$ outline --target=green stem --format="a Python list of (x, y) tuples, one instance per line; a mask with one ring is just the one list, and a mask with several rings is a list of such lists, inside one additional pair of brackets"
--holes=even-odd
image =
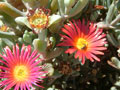
[(113, 0), (113, 1), (109, 8), (106, 18), (106, 23), (108, 24), (112, 21), (114, 13), (115, 13), (115, 7), (116, 5), (115, 0)]
[(116, 15), (116, 18), (112, 21), (110, 25), (112, 26), (116, 24), (116, 23), (120, 21), (120, 13), (117, 17)]
[(112, 45), (118, 48), (119, 46), (119, 44), (115, 39), (112, 34), (113, 33), (111, 33), (107, 34), (108, 41), (109, 40), (112, 44)]

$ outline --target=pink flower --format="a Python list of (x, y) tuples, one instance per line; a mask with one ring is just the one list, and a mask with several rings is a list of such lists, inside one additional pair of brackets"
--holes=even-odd
[(64, 52), (67, 53), (71, 54), (75, 52), (75, 58), (79, 58), (79, 61), (80, 59), (83, 65), (85, 62), (85, 58), (86, 58), (93, 62), (94, 60), (99, 61), (101, 60), (95, 55), (104, 55), (104, 52), (103, 54), (102, 50), (106, 50), (106, 47), (104, 47), (104, 44), (108, 43), (106, 41), (106, 40), (105, 36), (107, 35), (103, 34), (103, 30), (101, 29), (97, 29), (96, 31), (96, 28), (94, 24), (92, 22), (90, 26), (88, 21), (87, 25), (85, 25), (85, 21), (83, 20), (82, 24), (80, 20), (76, 22), (76, 21), (73, 20), (73, 23), (71, 22), (70, 21), (68, 25), (64, 25), (64, 29), (63, 27), (62, 30), (66, 35), (63, 35), (62, 33), (61, 37), (63, 38), (61, 43), (57, 45), (60, 46), (70, 46), (69, 49), (68, 49)]
[(0, 61), (0, 62), (4, 65), (0, 66), (0, 70), (1, 68), (2, 70), (0, 73), (0, 78), (5, 80), (1, 81), (3, 82), (0, 82), (0, 88), (4, 86), (5, 86), (3, 90), (8, 90), (13, 87), (14, 87), (14, 90), (19, 90), (20, 87), (21, 89), (22, 90), (31, 90), (29, 89), (34, 87), (31, 85), (37, 85), (35, 86), (43, 87), (40, 85), (38, 85), (38, 82), (42, 82), (43, 81), (42, 79), (46, 77), (44, 76), (46, 72), (44, 70), (43, 72), (42, 66), (37, 65), (43, 60), (39, 59), (40, 54), (39, 54), (34, 50), (31, 54), (31, 47), (30, 45), (26, 47), (23, 45), (20, 52), (19, 48), (20, 49), (18, 45), (14, 46), (13, 46), (13, 51), (11, 51), (9, 47), (7, 47), (4, 49), (5, 51), (6, 52), (1, 55), (0, 53), (0, 55), (2, 58)]

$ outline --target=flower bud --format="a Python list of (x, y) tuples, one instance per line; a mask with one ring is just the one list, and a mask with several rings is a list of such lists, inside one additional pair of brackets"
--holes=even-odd
[(30, 35), (25, 33), (23, 36), (23, 40), (28, 43), (31, 43), (32, 41), (32, 39)]
[(120, 62), (118, 58), (116, 57), (112, 57), (111, 60), (114, 65), (118, 67), (116, 68), (119, 68), (120, 70)]
[(52, 64), (50, 63), (46, 63), (44, 68), (46, 72), (47, 70), (48, 72), (48, 76), (52, 76), (54, 73), (54, 69)]
[(39, 52), (45, 52), (46, 51), (47, 43), (45, 41), (37, 39), (34, 39), (33, 41), (33, 45), (35, 49)]
[(62, 20), (62, 16), (58, 15), (51, 15), (53, 16), (49, 16), (49, 21), (48, 26), (50, 26), (59, 22)]

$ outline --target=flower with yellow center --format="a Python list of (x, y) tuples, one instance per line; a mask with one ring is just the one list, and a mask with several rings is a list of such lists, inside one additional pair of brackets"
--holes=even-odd
[(90, 26), (88, 22), (86, 26), (84, 20), (83, 20), (82, 24), (80, 20), (78, 21), (74, 21), (74, 19), (72, 24), (72, 22), (68, 22), (71, 24), (66, 25), (65, 24), (63, 29), (62, 27), (62, 31), (66, 34), (68, 35), (66, 35), (60, 34), (62, 38), (63, 38), (61, 43), (57, 45), (60, 46), (70, 46), (70, 48), (65, 51), (65, 53), (69, 53), (71, 54), (75, 52), (76, 52), (75, 54), (75, 58), (79, 58), (79, 61), (80, 59), (83, 65), (85, 63), (86, 58), (93, 62), (95, 60), (100, 61), (100, 59), (95, 55), (103, 55), (104, 53), (103, 54), (102, 50), (106, 50), (106, 47), (104, 47), (104, 44), (108, 43), (106, 41), (106, 40), (105, 36), (107, 35), (103, 34), (103, 30), (101, 29), (96, 30), (96, 28), (94, 24), (92, 22)]
[(20, 52), (18, 45), (14, 46), (13, 47), (13, 53), (8, 46), (7, 48), (6, 46), (5, 51), (5, 53), (1, 54), (0, 55), (2, 59), (1, 58), (0, 63), (2, 63), (0, 67), (1, 70), (2, 68), (2, 71), (0, 73), (0, 79), (4, 80), (0, 82), (0, 88), (3, 88), (1, 87), (6, 86), (2, 89), (4, 90), (8, 90), (13, 87), (14, 87), (14, 90), (29, 90), (33, 88), (32, 84), (36, 85), (37, 86), (41, 87), (43, 86), (39, 85), (39, 81), (40, 83), (44, 77), (45, 79), (45, 73), (47, 72), (43, 71), (43, 70), (42, 66), (37, 65), (43, 60), (39, 59), (40, 53), (39, 55), (35, 49), (31, 54), (31, 46), (24, 47), (26, 46), (23, 45)]
[(48, 19), (50, 12), (50, 10), (48, 9), (43, 8), (39, 8), (39, 10), (37, 7), (37, 9), (29, 11), (28, 18), (28, 20), (30, 24), (33, 29), (39, 29), (37, 30), (41, 29), (46, 28), (48, 24), (49, 20), (49, 17)]
[(7, 30), (10, 28), (6, 25), (2, 25), (1, 27), (0, 25), (0, 31), (7, 32)]

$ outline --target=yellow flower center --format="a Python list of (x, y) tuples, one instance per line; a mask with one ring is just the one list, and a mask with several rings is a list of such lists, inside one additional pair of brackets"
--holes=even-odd
[(43, 11), (42, 10), (41, 8), (40, 10), (35, 12), (33, 15), (29, 16), (29, 20), (28, 18), (30, 24), (32, 28), (38, 28), (39, 29), (47, 27), (48, 23), (49, 18), (48, 20), (48, 18), (49, 14), (47, 14)]
[(46, 24), (47, 18), (48, 17), (43, 14), (41, 15), (35, 14), (37, 15), (33, 15), (31, 19), (31, 23), (33, 23), (35, 25), (42, 25)]
[(16, 66), (13, 72), (14, 78), (18, 81), (25, 81), (28, 77), (28, 70), (26, 66), (22, 65), (18, 66)]
[(80, 37), (77, 41), (75, 46), (79, 49), (82, 49), (80, 50), (85, 49), (86, 49), (86, 48), (88, 44), (88, 43), (85, 39), (81, 38)]

